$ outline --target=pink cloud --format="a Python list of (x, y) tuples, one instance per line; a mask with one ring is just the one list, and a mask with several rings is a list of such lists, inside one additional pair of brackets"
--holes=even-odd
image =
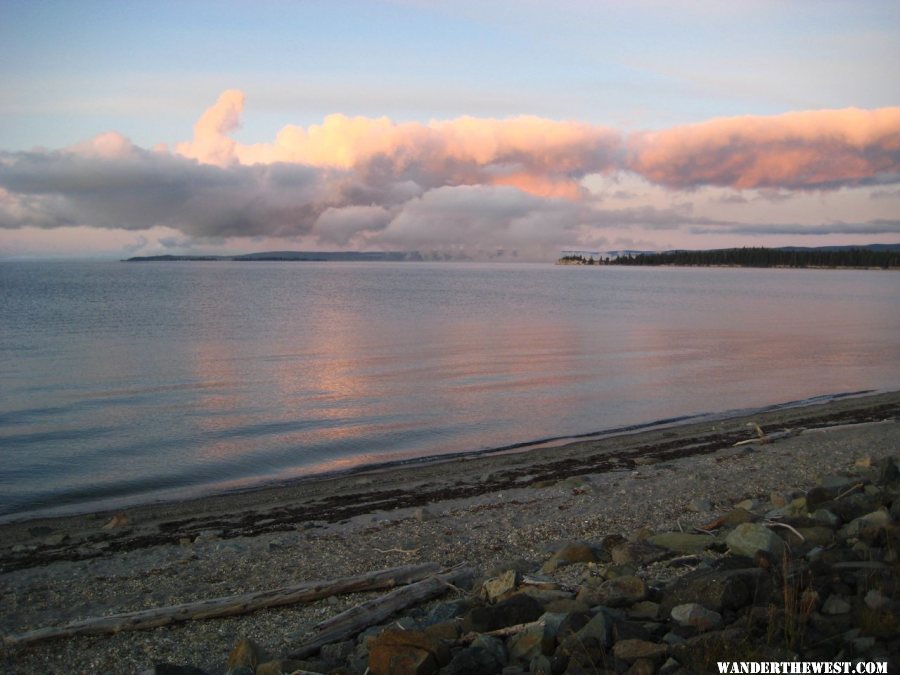
[(395, 123), (387, 118), (350, 117), (340, 114), (328, 115), (321, 124), (305, 128), (294, 125), (283, 126), (273, 142), (247, 145), (237, 143), (227, 135), (238, 126), (244, 102), (242, 93), (228, 90), (207, 110), (195, 126), (193, 140), (177, 145), (177, 153), (206, 163), (226, 167), (235, 163), (246, 164), (297, 163), (328, 170), (349, 170), (367, 176), (377, 172), (398, 179), (409, 179), (430, 187), (446, 185), (513, 185), (530, 194), (578, 199), (583, 193), (578, 181), (588, 173), (611, 172), (620, 162), (622, 137), (614, 130), (575, 122), (559, 122), (526, 115), (502, 120), (466, 117), (427, 123)]
[(871, 110), (847, 109), (787, 113), (771, 117), (751, 116), (717, 119), (698, 124), (673, 128), (659, 132), (636, 134), (629, 139), (630, 156), (626, 167), (653, 182), (672, 188), (686, 189), (707, 185), (747, 188), (824, 189), (875, 182), (879, 176), (892, 176), (895, 182), (900, 171), (900, 107)]

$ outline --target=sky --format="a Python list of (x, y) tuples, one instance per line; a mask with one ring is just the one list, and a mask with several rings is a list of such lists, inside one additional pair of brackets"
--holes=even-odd
[(418, 250), (481, 259), (554, 260), (560, 251), (739, 247), (900, 243), (900, 2), (603, 0), (188, 1), (0, 0), (0, 258), (91, 257), (196, 253), (221, 254), (271, 250)]

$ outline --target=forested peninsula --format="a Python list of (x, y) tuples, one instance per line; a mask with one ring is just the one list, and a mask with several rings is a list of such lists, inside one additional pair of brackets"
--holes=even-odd
[(709, 250), (679, 250), (655, 253), (647, 252), (594, 259), (582, 256), (565, 256), (558, 261), (563, 264), (590, 264), (641, 266), (724, 266), (766, 268), (775, 267), (798, 268), (851, 268), (900, 269), (900, 246), (886, 245), (882, 247), (822, 248), (811, 249), (750, 247)]

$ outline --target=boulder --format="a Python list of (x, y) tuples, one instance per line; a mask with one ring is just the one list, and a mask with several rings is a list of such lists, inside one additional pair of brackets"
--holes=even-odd
[(494, 602), (502, 596), (516, 589), (516, 583), (517, 575), (515, 570), (510, 569), (500, 575), (485, 581), (482, 585), (482, 589), (485, 596), (489, 601)]
[(483, 673), (488, 674), (501, 672), (507, 661), (507, 656), (505, 646), (501, 640), (488, 636), (478, 636), (469, 646), (456, 653), (448, 665), (441, 670), (441, 675), (471, 675), (475, 673)]
[(581, 588), (576, 599), (592, 607), (599, 605), (610, 607), (621, 607), (633, 604), (645, 599), (647, 595), (647, 587), (645, 582), (637, 576), (624, 576), (605, 581), (598, 586), (586, 585)]
[(754, 557), (757, 551), (762, 551), (780, 558), (784, 555), (785, 548), (784, 541), (776, 534), (766, 526), (754, 523), (745, 523), (738, 526), (726, 536), (726, 543), (731, 553), (748, 557)]
[(670, 612), (676, 605), (688, 603), (698, 603), (709, 609), (719, 612), (723, 610), (737, 610), (749, 604), (761, 603), (767, 601), (772, 589), (771, 579), (764, 570), (757, 568), (747, 568), (728, 570), (699, 570), (688, 574), (675, 581), (666, 590), (661, 604), (664, 615)]
[(721, 628), (723, 622), (722, 617), (719, 613), (708, 609), (697, 603), (686, 603), (672, 607), (671, 616), (679, 625), (683, 626), (696, 628), (699, 632), (705, 632)]
[(542, 567), (542, 571), (547, 572), (551, 572), (563, 566), (575, 563), (594, 563), (599, 562), (597, 554), (591, 547), (584, 543), (580, 542), (573, 542), (564, 545), (558, 550), (546, 561)]
[(429, 675), (437, 672), (440, 666), (449, 662), (449, 655), (446, 645), (421, 631), (409, 630), (387, 629), (372, 639), (369, 644), (369, 661), (368, 666), (373, 675)]
[(260, 663), (270, 660), (264, 654), (260, 647), (254, 641), (247, 639), (242, 639), (233, 649), (230, 653), (227, 660), (227, 665), (228, 669), (233, 669), (244, 665), (254, 671)]
[(644, 640), (630, 639), (617, 641), (613, 647), (613, 655), (617, 658), (625, 661), (632, 662), (641, 659), (648, 659), (655, 662), (660, 661), (668, 655), (668, 645), (656, 643)]
[(640, 565), (644, 565), (659, 561), (670, 555), (669, 551), (661, 547), (643, 542), (625, 542), (617, 545), (611, 550), (612, 559), (614, 563), (619, 564), (634, 563)]
[(694, 534), (675, 532), (666, 532), (648, 538), (647, 543), (683, 554), (695, 554), (700, 553), (708, 548), (717, 542), (717, 538), (702, 534)]

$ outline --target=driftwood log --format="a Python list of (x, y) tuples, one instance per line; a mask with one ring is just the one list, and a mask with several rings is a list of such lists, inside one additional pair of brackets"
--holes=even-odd
[(383, 621), (396, 612), (408, 607), (441, 595), (454, 588), (453, 584), (474, 576), (474, 571), (468, 567), (456, 567), (445, 572), (394, 590), (382, 596), (365, 602), (318, 624), (311, 635), (305, 636), (305, 640), (289, 655), (293, 659), (303, 659), (318, 652), (323, 646), (348, 638), (366, 629)]
[(113, 634), (123, 631), (147, 629), (184, 621), (224, 617), (249, 613), (260, 609), (313, 601), (333, 595), (356, 592), (389, 589), (429, 577), (441, 569), (435, 562), (389, 568), (355, 576), (325, 581), (313, 581), (280, 588), (210, 599), (170, 606), (84, 619), (61, 626), (37, 629), (32, 631), (4, 636), (6, 644), (19, 645), (54, 638), (88, 634)]

